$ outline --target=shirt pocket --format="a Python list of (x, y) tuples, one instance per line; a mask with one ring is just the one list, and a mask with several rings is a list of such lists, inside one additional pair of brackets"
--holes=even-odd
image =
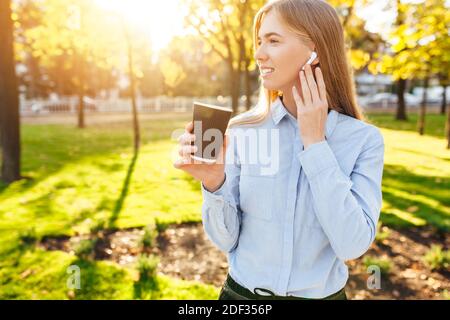
[(273, 204), (272, 200), (273, 196), (273, 190), (275, 183), (275, 176), (246, 175), (241, 175), (239, 184), (240, 192), (240, 206), (244, 215), (258, 219), (269, 221), (272, 219), (272, 211)]

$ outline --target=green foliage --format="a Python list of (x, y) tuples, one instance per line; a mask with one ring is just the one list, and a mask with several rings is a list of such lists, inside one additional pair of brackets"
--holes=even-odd
[(450, 294), (446, 288), (441, 294), (442, 295), (442, 299), (446, 300), (450, 300)]
[(81, 259), (91, 259), (93, 256), (94, 251), (98, 240), (97, 238), (94, 238), (90, 239), (86, 239), (82, 240), (78, 243), (76, 245), (74, 248), (75, 255), (79, 257)]
[(449, 66), (450, 60), (450, 39), (448, 36), (448, 26), (450, 22), (450, 16), (444, 0), (425, 0), (418, 3), (406, 3), (402, 2), (397, 9), (397, 17), (394, 26), (388, 36), (388, 41), (391, 46), (388, 54), (382, 55), (377, 54), (369, 66), (369, 70), (373, 73), (383, 73), (391, 75), (395, 80), (402, 79), (423, 79), (430, 74), (440, 74), (447, 79), (450, 77), (450, 70)]
[(141, 240), (141, 244), (143, 248), (151, 248), (154, 246), (156, 238), (158, 234), (157, 233), (156, 225), (154, 224), (150, 224), (144, 228), (144, 233)]
[(382, 222), (380, 220), (377, 225), (377, 229), (376, 238), (375, 237), (376, 242), (380, 243), (382, 242), (389, 237), (390, 233), (389, 229), (385, 226), (382, 226)]
[(148, 280), (154, 278), (156, 275), (159, 262), (159, 258), (157, 256), (153, 255), (142, 254), (138, 257), (137, 264), (137, 268), (139, 275), (139, 279), (142, 281)]
[(21, 245), (26, 246), (32, 245), (39, 241), (39, 238), (34, 227), (29, 228), (19, 233), (19, 241)]
[(433, 270), (440, 270), (440, 269), (444, 270), (449, 268), (450, 266), (450, 250), (443, 250), (442, 246), (440, 245), (432, 245), (428, 252), (427, 252), (423, 258), (424, 262)]
[(363, 257), (363, 263), (367, 269), (369, 266), (373, 266), (375, 265), (379, 267), (382, 274), (383, 274), (387, 275), (390, 271), (392, 267), (392, 265), (391, 261), (387, 258), (380, 258), (369, 255)]
[(103, 230), (107, 227), (107, 223), (105, 219), (99, 219), (91, 226), (90, 231), (93, 234), (95, 234)]
[(158, 233), (159, 234), (163, 232), (168, 228), (170, 224), (166, 222), (159, 219), (160, 218), (155, 218), (155, 223), (156, 229)]

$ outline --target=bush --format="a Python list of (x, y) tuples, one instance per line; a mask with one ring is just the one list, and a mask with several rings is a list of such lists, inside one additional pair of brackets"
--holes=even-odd
[(98, 233), (100, 231), (104, 230), (106, 227), (106, 220), (104, 219), (100, 219), (94, 223), (90, 228), (90, 232), (93, 233)]
[(81, 259), (87, 259), (92, 258), (96, 244), (98, 239), (97, 238), (94, 238), (90, 239), (86, 239), (82, 240), (77, 244), (76, 245), (74, 249), (75, 255), (79, 257)]
[(381, 221), (379, 221), (377, 225), (377, 231), (375, 239), (377, 243), (381, 243), (382, 242), (389, 237), (390, 233), (390, 231), (387, 227), (382, 225)]
[(448, 250), (443, 250), (442, 246), (440, 245), (432, 245), (429, 251), (425, 254), (424, 258), (423, 258), (425, 263), (433, 270), (445, 269), (449, 268), (450, 264), (450, 251)]
[(159, 258), (157, 256), (151, 255), (141, 254), (138, 258), (137, 263), (137, 267), (139, 274), (139, 281), (144, 281), (155, 278), (159, 262)]
[(19, 233), (19, 241), (22, 246), (26, 246), (35, 244), (39, 239), (39, 237), (38, 237), (34, 227), (32, 228), (30, 228)]
[(391, 261), (387, 258), (379, 258), (372, 256), (368, 255), (370, 256), (365, 256), (363, 259), (363, 263), (366, 267), (367, 268), (370, 266), (375, 265), (379, 267), (382, 274), (388, 274), (390, 271), (392, 266)]
[(155, 240), (157, 236), (157, 230), (155, 225), (151, 224), (152, 225), (149, 225), (145, 228), (144, 233), (141, 239), (141, 244), (144, 249), (150, 248), (153, 247)]
[(170, 225), (166, 222), (163, 222), (157, 218), (155, 218), (155, 222), (156, 228), (158, 232), (158, 234), (159, 234), (165, 231), (169, 226)]

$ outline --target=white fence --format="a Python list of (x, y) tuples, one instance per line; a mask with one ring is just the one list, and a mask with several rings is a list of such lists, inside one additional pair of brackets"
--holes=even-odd
[[(140, 113), (165, 112), (191, 112), (194, 101), (222, 106), (231, 107), (231, 97), (173, 97), (160, 96), (152, 98), (137, 98), (137, 108)], [(20, 105), (21, 115), (29, 115), (59, 113), (76, 113), (78, 105), (78, 97), (66, 97), (59, 99), (37, 99), (27, 100), (21, 99)], [(85, 97), (84, 100), (85, 112), (131, 112), (131, 99), (93, 99)], [(239, 103), (240, 106), (245, 106), (246, 96), (242, 96)], [(253, 103), (256, 103), (257, 98), (253, 97)]]

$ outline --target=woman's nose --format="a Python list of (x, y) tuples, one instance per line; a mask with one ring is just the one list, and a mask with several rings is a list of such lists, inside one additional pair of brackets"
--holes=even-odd
[(264, 51), (262, 46), (259, 46), (255, 53), (254, 57), (257, 62), (258, 62), (262, 61), (267, 60), (267, 55)]

